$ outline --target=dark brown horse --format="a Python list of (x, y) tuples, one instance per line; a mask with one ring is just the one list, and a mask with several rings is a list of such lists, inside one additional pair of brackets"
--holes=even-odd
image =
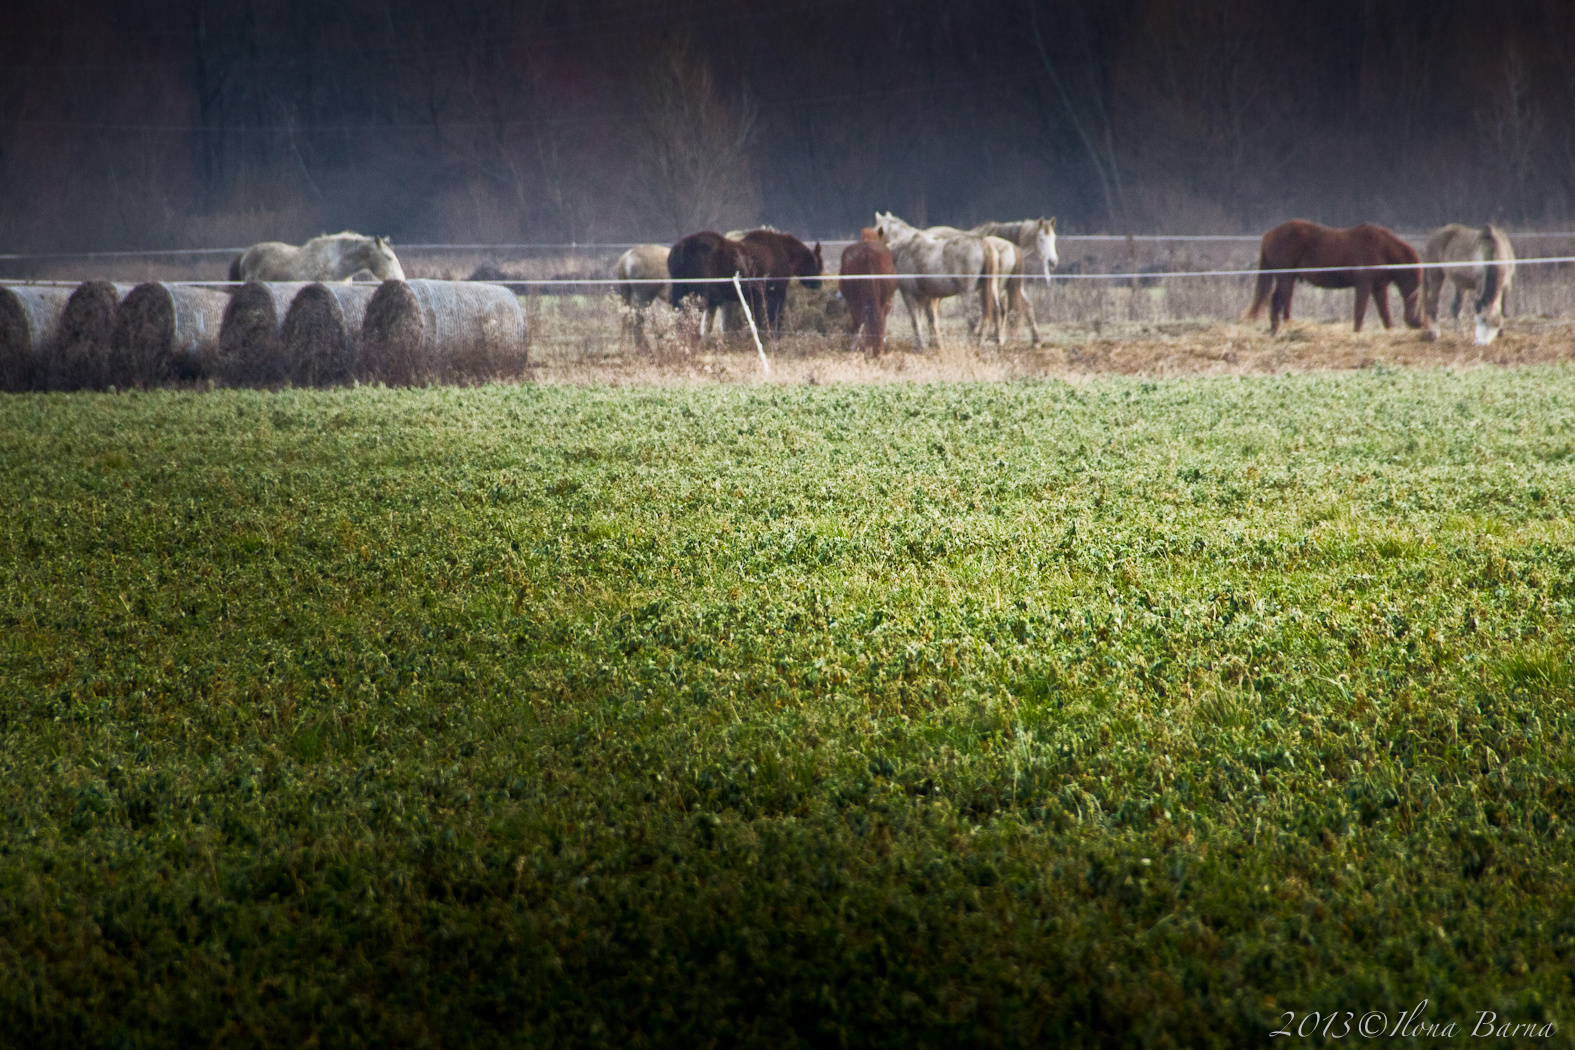
[(741, 243), (756, 261), (757, 271), (766, 277), (764, 284), (765, 326), (774, 337), (778, 334), (781, 316), (790, 282), (795, 276), (805, 288), (818, 289), (823, 267), (821, 245), (817, 242), (813, 251), (791, 234), (762, 229), (748, 232)]
[(891, 253), (875, 228), (862, 228), (862, 239), (848, 246), (841, 255), (839, 290), (848, 307), (851, 330), (856, 338), (863, 329), (862, 342), (871, 353), (879, 353), (884, 347), (887, 321), (897, 287), (896, 277), (884, 278), (846, 279), (863, 275), (894, 275), (896, 271)]
[[(700, 341), (705, 339), (707, 320), (712, 313), (737, 300), (737, 292), (729, 280), (736, 274), (742, 277), (746, 300), (752, 313), (758, 318), (765, 314), (765, 290), (760, 280), (766, 273), (758, 253), (746, 248), (743, 242), (731, 240), (715, 232), (707, 231), (690, 235), (676, 242), (669, 251), (667, 266), (671, 280), (671, 301), (675, 307), (682, 307), (686, 299), (697, 298), (701, 304)], [(722, 317), (718, 316), (715, 329), (720, 338), (722, 330)]]
[(1271, 308), (1271, 334), (1277, 332), (1281, 319), (1289, 319), (1295, 280), (1302, 279), (1317, 287), (1332, 289), (1355, 288), (1354, 330), (1361, 330), (1370, 293), (1385, 328), (1393, 327), (1388, 304), (1388, 285), (1393, 282), (1402, 295), (1407, 326), (1418, 329), (1423, 323), (1420, 298), (1421, 271), (1419, 254), (1391, 231), (1369, 223), (1346, 229), (1334, 229), (1303, 220), (1292, 220), (1275, 227), (1262, 237), (1257, 285), (1253, 303), (1244, 314), (1244, 320), (1255, 320), (1273, 289)]

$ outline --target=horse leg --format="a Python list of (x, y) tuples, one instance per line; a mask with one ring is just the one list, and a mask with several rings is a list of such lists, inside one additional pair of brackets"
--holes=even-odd
[(944, 343), (940, 327), (940, 298), (933, 298), (926, 301), (925, 310), (933, 336), (935, 348), (938, 352), (944, 350)]
[(1041, 339), (1037, 326), (1033, 308), (1031, 302), (1026, 294), (1026, 281), (1018, 277), (1017, 296), (1022, 314), (1026, 319), (1032, 335), (1032, 345), (1036, 347), (1040, 345)]
[(1354, 331), (1360, 332), (1365, 316), (1368, 296), (1373, 292), (1369, 281), (1358, 279), (1355, 284)]
[(1378, 281), (1373, 290), (1374, 304), (1386, 330), (1392, 328), (1392, 318), (1390, 313), (1388, 296), (1389, 290), (1389, 281)]
[(1294, 275), (1288, 274), (1276, 275), (1274, 288), (1270, 305), (1271, 327), (1270, 332), (1271, 336), (1277, 334), (1282, 319), (1289, 320), (1292, 295), (1294, 288)]
[(915, 350), (920, 352), (925, 348), (920, 328), (919, 315), (919, 307), (915, 305), (915, 298), (904, 289), (902, 296), (913, 326)]

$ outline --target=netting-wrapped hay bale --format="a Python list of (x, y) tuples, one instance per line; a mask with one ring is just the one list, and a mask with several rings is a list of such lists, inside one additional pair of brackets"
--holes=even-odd
[(308, 282), (270, 282), (250, 281), (233, 290), (223, 317), (218, 356), (218, 372), (223, 381), (232, 385), (255, 386), (278, 386), (290, 378), (281, 335), (284, 320), (294, 298)]
[(47, 371), (47, 361), (58, 331), (59, 318), (71, 293), (71, 288), (53, 286), (0, 286), (0, 390), (16, 392), (41, 388)]
[(151, 386), (167, 382), (197, 379), (212, 373), (217, 355), (221, 323), (230, 298), (222, 292), (198, 287), (151, 282), (138, 285), (125, 296), (117, 311), (109, 358), (109, 378), (116, 386)]
[(506, 288), (484, 284), (417, 279), (406, 282), (384, 281), (367, 306), (361, 349), (361, 366), (368, 376), (393, 385), (413, 385), (446, 381), (479, 381), (523, 374), (527, 364), (525, 316), (517, 298)]
[(299, 386), (322, 386), (346, 383), (356, 378), (360, 337), (365, 313), (377, 286), (368, 284), (314, 283), (302, 288), (293, 299), (283, 321), (280, 336), (288, 381)]
[(103, 389), (109, 385), (109, 359), (119, 305), (135, 286), (100, 280), (81, 283), (70, 295), (60, 317), (55, 343), (49, 356), (44, 385), (51, 390)]

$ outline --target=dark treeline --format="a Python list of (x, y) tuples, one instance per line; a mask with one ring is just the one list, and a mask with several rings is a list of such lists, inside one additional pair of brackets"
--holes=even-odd
[(1250, 232), (1294, 214), (1342, 225), (1365, 220), (1420, 227), (1448, 220), (1565, 224), (1575, 204), (1575, 6), (1564, 2), (1483, 4), (1478, 0), (1331, 0), (1305, 5), (1263, 0), (963, 1), (578, 0), (574, 2), (213, 0), (20, 2), (0, 8), (0, 249), (20, 250), (237, 244), (264, 237), (295, 239), (344, 226), (410, 241), (667, 240), (692, 229), (766, 222), (819, 236), (850, 233), (884, 207), (922, 224), (1056, 214), (1064, 231)]

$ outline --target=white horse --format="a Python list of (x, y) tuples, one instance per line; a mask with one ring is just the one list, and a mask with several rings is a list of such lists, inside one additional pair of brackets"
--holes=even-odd
[(915, 228), (894, 215), (877, 212), (875, 226), (892, 253), (898, 277), (898, 286), (914, 327), (916, 349), (925, 348), (918, 315), (921, 307), (927, 316), (937, 350), (943, 347), (939, 324), (939, 299), (980, 290), (983, 315), (975, 337), (982, 343), (985, 326), (996, 323), (999, 341), (997, 274), (998, 247), (986, 244), (986, 238), (961, 231), (939, 234)]
[(636, 345), (643, 346), (646, 342), (644, 328), (647, 309), (658, 299), (670, 299), (671, 289), (667, 262), (670, 250), (668, 246), (657, 244), (639, 244), (628, 249), (620, 256), (615, 265), (616, 288), (625, 305), (632, 310), (632, 316), (625, 315), (625, 328), (632, 326)]
[(1488, 345), (1499, 333), (1503, 319), (1503, 300), (1515, 274), (1515, 256), (1508, 237), (1495, 227), (1474, 228), (1458, 224), (1449, 224), (1434, 232), (1426, 244), (1422, 256), (1424, 263), (1452, 262), (1476, 265), (1424, 269), (1423, 284), (1425, 313), (1431, 337), (1439, 336), (1438, 307), (1443, 284), (1447, 278), (1457, 288), (1450, 318), (1458, 319), (1464, 293), (1469, 290), (1477, 295), (1474, 305), (1476, 345)]
[(1032, 307), (1024, 292), (1028, 254), (1036, 251), (1040, 256), (1046, 281), (1050, 280), (1050, 271), (1058, 265), (1055, 228), (1056, 218), (1028, 220), (1013, 222), (984, 222), (974, 227), (971, 232), (1000, 238), (1010, 242), (1019, 250), (1016, 264), (1010, 269), (1001, 269), (1002, 314), (1008, 333), (1011, 329), (1010, 319), (1015, 316), (1026, 317), (1032, 336), (1033, 344), (1037, 346), (1041, 341)]
[(230, 281), (348, 281), (360, 270), (368, 270), (380, 280), (405, 280), (405, 274), (393, 250), (382, 237), (369, 237), (347, 231), (336, 234), (319, 236), (298, 247), (280, 242), (262, 242), (251, 246), (231, 263)]

